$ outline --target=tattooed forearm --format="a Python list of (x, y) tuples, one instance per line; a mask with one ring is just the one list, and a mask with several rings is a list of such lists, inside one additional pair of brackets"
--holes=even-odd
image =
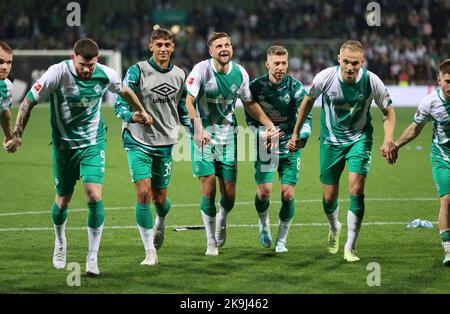
[(25, 98), (20, 107), (19, 110), (15, 126), (14, 135), (19, 138), (22, 138), (24, 130), (27, 124), (31, 114), (31, 112), (36, 103), (31, 101), (27, 98)]

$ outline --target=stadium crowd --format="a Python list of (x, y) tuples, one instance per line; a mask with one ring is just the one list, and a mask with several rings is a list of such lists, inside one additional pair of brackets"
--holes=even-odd
[(236, 60), (246, 66), (252, 78), (264, 72), (265, 51), (271, 44), (285, 44), (290, 51), (290, 64), (292, 73), (305, 83), (310, 83), (314, 75), (322, 69), (336, 63), (335, 58), (339, 44), (344, 40), (352, 38), (362, 40), (367, 50), (367, 67), (380, 75), (386, 82), (403, 85), (435, 82), (439, 60), (446, 59), (450, 44), (450, 0), (415, 0), (377, 1), (381, 7), (381, 27), (369, 27), (366, 22), (366, 8), (368, 1), (335, 0), (332, 5), (327, 1), (306, 0), (302, 1), (286, 0), (273, 0), (267, 1), (253, 0), (244, 2), (231, 0), (225, 5), (220, 1), (180, 1), (168, 0), (139, 1), (99, 0), (95, 1), (79, 0), (82, 12), (82, 27), (69, 27), (66, 22), (66, 5), (57, 0), (16, 2), (5, 0), (0, 5), (0, 38), (10, 43), (14, 49), (69, 49), (78, 38), (89, 36), (96, 40), (102, 49), (116, 49), (122, 52), (124, 70), (137, 60), (148, 57), (148, 38), (155, 24), (170, 28), (174, 24), (181, 26), (176, 32), (176, 48), (173, 62), (189, 73), (194, 64), (208, 56), (205, 42), (208, 34), (214, 30), (228, 32), (232, 37)]

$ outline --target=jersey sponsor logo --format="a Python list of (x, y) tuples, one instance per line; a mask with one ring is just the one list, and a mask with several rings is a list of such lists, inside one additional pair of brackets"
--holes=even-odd
[(39, 92), (41, 90), (42, 86), (39, 82), (36, 82), (33, 87), (33, 89), (37, 92)]
[(352, 106), (348, 103), (345, 103), (341, 105), (336, 105), (333, 107), (337, 110), (345, 110), (350, 111), (352, 110)]
[(154, 92), (159, 95), (165, 97), (167, 97), (177, 91), (177, 89), (169, 84), (165, 83), (163, 83), (151, 89), (152, 92)]
[(189, 78), (189, 79), (187, 83), (188, 85), (192, 85), (194, 83), (195, 79), (196, 78), (193, 77)]
[(95, 106), (98, 103), (99, 99), (100, 98), (95, 98), (90, 100), (85, 97), (83, 97), (80, 102), (70, 102), (68, 103), (69, 107), (76, 108), (87, 108)]
[(282, 122), (287, 120), (287, 117), (281, 115), (279, 111), (277, 110), (271, 110), (273, 111), (269, 112), (269, 117), (271, 121), (276, 122)]

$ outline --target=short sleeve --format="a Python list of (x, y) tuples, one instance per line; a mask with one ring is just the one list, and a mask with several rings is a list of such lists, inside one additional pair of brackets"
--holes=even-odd
[(413, 119), (416, 124), (424, 124), (431, 120), (430, 110), (430, 106), (431, 104), (429, 100), (429, 97), (425, 97), (421, 102), (417, 109)]
[(244, 104), (252, 101), (253, 100), (251, 91), (250, 90), (249, 76), (247, 72), (242, 66), (238, 65), (243, 77), (243, 81), (240, 88), (238, 92), (238, 96)]
[(113, 93), (118, 94), (121, 92), (122, 88), (122, 82), (116, 71), (111, 68), (107, 66), (102, 66), (103, 70), (107, 76), (109, 81), (108, 88), (107, 86), (108, 91), (112, 92)]
[(327, 69), (323, 70), (317, 74), (314, 78), (310, 89), (308, 93), (306, 94), (313, 99), (317, 99), (323, 91), (326, 81), (329, 75), (329, 72), (334, 70), (333, 68), (331, 69)]
[(38, 103), (46, 100), (51, 92), (52, 92), (57, 88), (62, 75), (64, 63), (60, 63), (51, 66), (42, 76), (42, 77), (37, 80), (28, 93), (27, 96), (31, 101)]
[(370, 73), (370, 82), (373, 93), (374, 100), (377, 106), (381, 109), (385, 109), (392, 104), (392, 101), (389, 94), (387, 89), (384, 84), (379, 77), (375, 74), (371, 72)]
[(186, 85), (187, 93), (192, 96), (196, 98), (197, 97), (200, 90), (205, 71), (203, 63), (204, 62), (196, 64), (188, 76), (186, 80)]

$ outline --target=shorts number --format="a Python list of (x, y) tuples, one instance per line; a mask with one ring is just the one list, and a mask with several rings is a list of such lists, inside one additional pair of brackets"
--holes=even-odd
[(102, 159), (101, 163), (104, 164), (105, 164), (105, 152), (106, 151), (102, 150), (100, 151), (100, 155)]
[(165, 172), (164, 177), (169, 176), (171, 175), (172, 169), (172, 162), (168, 162), (170, 163), (166, 163), (164, 164), (166, 168), (165, 167)]
[(301, 160), (299, 156), (297, 159), (297, 170), (301, 170), (300, 169)]

